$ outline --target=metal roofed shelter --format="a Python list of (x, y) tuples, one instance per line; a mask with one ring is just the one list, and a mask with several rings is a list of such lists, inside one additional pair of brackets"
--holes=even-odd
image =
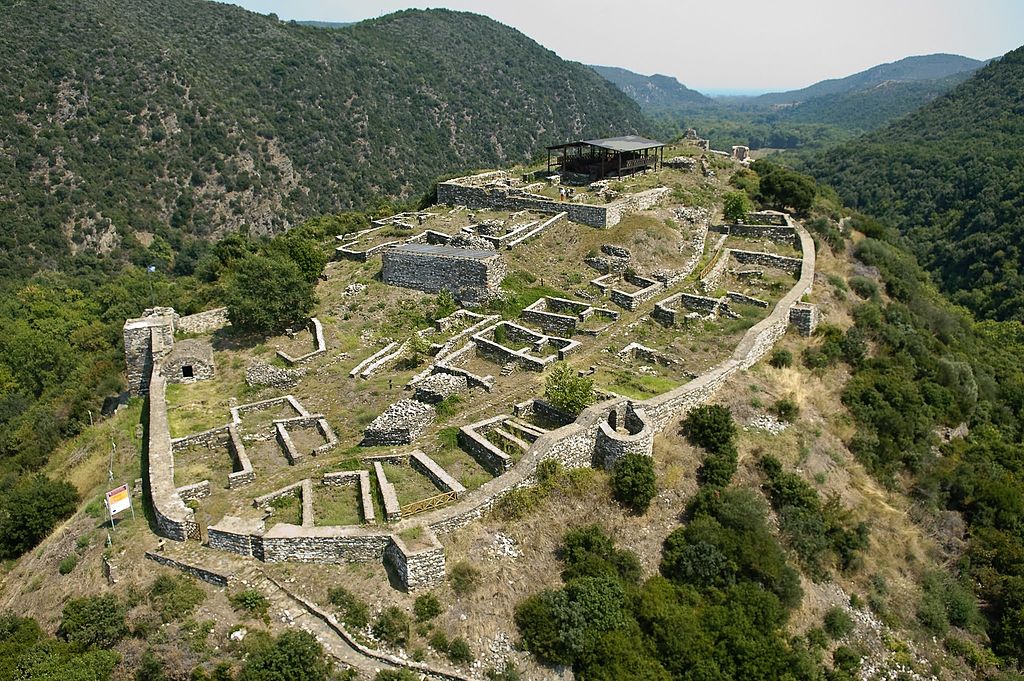
[(665, 143), (633, 135), (571, 142), (547, 147), (548, 153), (548, 172), (558, 169), (563, 171), (584, 174), (596, 180), (615, 173), (617, 177), (622, 177), (623, 172), (629, 173), (658, 168), (663, 160)]

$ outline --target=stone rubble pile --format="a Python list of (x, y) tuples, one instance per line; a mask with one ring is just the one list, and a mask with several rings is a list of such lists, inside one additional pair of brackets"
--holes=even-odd
[(367, 426), (364, 432), (363, 446), (383, 446), (408, 444), (418, 437), (433, 420), (435, 416), (435, 410), (431, 406), (415, 400), (403, 399), (391, 405)]
[(271, 365), (262, 360), (255, 360), (246, 367), (245, 377), (247, 385), (251, 387), (262, 387), (287, 388), (295, 386), (301, 378), (305, 376), (308, 371), (304, 368), (282, 368)]
[(694, 170), (697, 166), (697, 161), (695, 158), (686, 156), (677, 156), (664, 160), (663, 165), (667, 167), (685, 170)]
[(749, 421), (748, 426), (755, 429), (766, 431), (773, 435), (778, 435), (787, 429), (787, 424), (779, 420), (775, 417), (769, 414), (761, 414), (754, 417)]
[(491, 555), (495, 557), (517, 558), (523, 555), (518, 543), (515, 539), (499, 532), (494, 535), (494, 541), (490, 549)]
[(625, 272), (630, 267), (631, 261), (631, 252), (627, 249), (623, 247), (611, 244), (603, 244), (600, 249), (603, 255), (586, 258), (584, 262), (602, 274), (617, 273)]
[(695, 225), (709, 222), (711, 217), (710, 212), (706, 209), (698, 207), (683, 207), (675, 207), (672, 211), (675, 217), (682, 222)]
[(415, 400), (428, 404), (436, 404), (450, 396), (468, 389), (468, 383), (465, 376), (442, 373), (438, 373), (430, 376), (417, 384), (414, 396)]
[(471, 234), (458, 234), (451, 239), (448, 245), (453, 248), (475, 250), (495, 250), (494, 244), (483, 237)]

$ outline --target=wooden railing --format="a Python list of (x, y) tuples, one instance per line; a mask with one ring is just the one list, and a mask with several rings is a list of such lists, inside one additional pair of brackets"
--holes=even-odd
[(725, 248), (719, 248), (698, 274), (697, 279), (701, 281), (715, 265), (725, 250)]
[(423, 512), (438, 508), (458, 498), (457, 492), (449, 491), (428, 498), (416, 501), (401, 507), (401, 513), (402, 517), (408, 517)]

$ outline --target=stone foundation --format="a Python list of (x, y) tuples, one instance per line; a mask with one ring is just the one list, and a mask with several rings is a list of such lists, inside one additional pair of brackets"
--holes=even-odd
[(361, 446), (379, 446), (411, 444), (435, 418), (436, 413), (433, 407), (414, 400), (404, 399), (391, 405), (367, 426)]
[(382, 259), (382, 279), (386, 284), (433, 293), (448, 291), (459, 300), (473, 304), (486, 302), (498, 294), (501, 282), (507, 274), (508, 270), (503, 256), (493, 251), (474, 250), (416, 244), (399, 246), (385, 250)]

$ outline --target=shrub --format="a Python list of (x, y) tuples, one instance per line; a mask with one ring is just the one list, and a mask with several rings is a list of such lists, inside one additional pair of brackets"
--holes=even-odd
[(396, 606), (390, 606), (381, 612), (373, 626), (373, 635), (392, 646), (404, 646), (408, 640), (410, 628), (410, 621), (408, 616)]
[(184, 618), (193, 611), (196, 606), (205, 600), (206, 594), (192, 579), (184, 575), (174, 576), (162, 574), (154, 582), (150, 590), (150, 600), (154, 610), (160, 615), (162, 622), (168, 622)]
[(248, 589), (232, 594), (228, 598), (229, 602), (235, 610), (246, 612), (254, 616), (258, 616), (264, 619), (268, 619), (269, 601), (260, 591), (254, 589)]
[(77, 554), (70, 554), (60, 561), (58, 568), (59, 575), (67, 575), (78, 565), (78, 558)]
[(147, 649), (140, 660), (136, 669), (134, 677), (136, 681), (164, 681), (166, 678), (162, 665), (158, 657), (154, 653), (152, 649)]
[(113, 595), (108, 594), (100, 596), (92, 596), (70, 600), (64, 607), (58, 635), (79, 649), (94, 648), (109, 649), (128, 634), (128, 628), (125, 617), (126, 613), (125, 605)]
[(328, 593), (329, 602), (338, 608), (343, 623), (355, 629), (364, 629), (369, 623), (369, 607), (360, 599), (343, 587), (338, 586), (330, 589)]
[(37, 545), (53, 528), (57, 523), (71, 516), (76, 509), (79, 497), (75, 488), (67, 482), (51, 480), (42, 475), (23, 477), (17, 484), (0, 495), (0, 559), (16, 558)]
[(299, 681), (327, 681), (331, 676), (332, 664), (326, 659), (321, 645), (311, 633), (299, 630), (289, 630), (282, 633), (272, 644), (259, 646), (250, 652), (246, 663), (236, 681), (278, 681), (284, 679)]
[(448, 660), (456, 664), (468, 664), (474, 660), (474, 656), (468, 644), (464, 638), (459, 637), (450, 641), (447, 653)]
[(445, 632), (438, 630), (429, 638), (429, 645), (437, 651), (443, 654), (447, 654), (450, 644), (450, 640)]
[(274, 258), (258, 255), (248, 255), (236, 263), (225, 287), (225, 298), (228, 309), (228, 317), (234, 327), (246, 331), (260, 333), (271, 333), (280, 331), (291, 325), (300, 325), (316, 302), (313, 284), (307, 280), (299, 266), (289, 258), (281, 256)]
[(682, 423), (683, 431), (691, 443), (712, 452), (719, 452), (734, 444), (737, 430), (729, 408), (719, 405), (702, 405), (690, 411)]
[(656, 479), (652, 457), (637, 453), (630, 452), (621, 457), (615, 464), (611, 483), (614, 498), (619, 502), (638, 514), (646, 512), (652, 500), (657, 494)]
[(376, 676), (374, 677), (375, 681), (419, 681), (420, 676), (407, 669), (385, 669), (377, 672)]
[(555, 406), (573, 415), (577, 415), (594, 402), (596, 398), (593, 388), (593, 380), (588, 377), (579, 376), (568, 364), (559, 364), (553, 368), (546, 379), (545, 386), (545, 398)]
[(792, 365), (793, 356), (789, 350), (782, 348), (777, 348), (773, 353), (769, 361), (770, 365), (778, 369), (789, 367)]
[(460, 596), (468, 594), (475, 590), (479, 585), (481, 574), (478, 568), (465, 561), (461, 561), (453, 566), (449, 573), (448, 578), (455, 593)]
[(849, 283), (850, 288), (861, 298), (870, 300), (878, 297), (878, 287), (875, 281), (866, 277), (860, 276), (855, 276), (850, 278)]
[(415, 599), (414, 606), (414, 612), (417, 622), (425, 622), (438, 616), (442, 611), (441, 605), (437, 598), (432, 594), (422, 594)]
[(854, 624), (852, 619), (841, 607), (832, 607), (826, 612), (823, 622), (823, 626), (826, 633), (833, 639), (838, 640), (848, 635), (853, 629)]
[(789, 397), (784, 397), (776, 401), (772, 406), (771, 410), (781, 419), (788, 422), (794, 422), (799, 415), (799, 406), (793, 398)]
[(579, 577), (592, 576), (603, 576), (630, 584), (638, 584), (642, 573), (638, 557), (630, 551), (616, 548), (612, 539), (596, 524), (570, 530), (566, 534), (560, 556), (566, 566), (561, 576), (567, 582)]
[(710, 452), (705, 457), (698, 474), (701, 484), (713, 487), (724, 487), (729, 484), (738, 467), (738, 454), (736, 448), (731, 445), (718, 452)]
[(745, 191), (736, 191), (727, 193), (724, 198), (723, 207), (723, 216), (726, 221), (732, 223), (740, 223), (745, 219), (746, 215), (751, 209), (752, 205)]

